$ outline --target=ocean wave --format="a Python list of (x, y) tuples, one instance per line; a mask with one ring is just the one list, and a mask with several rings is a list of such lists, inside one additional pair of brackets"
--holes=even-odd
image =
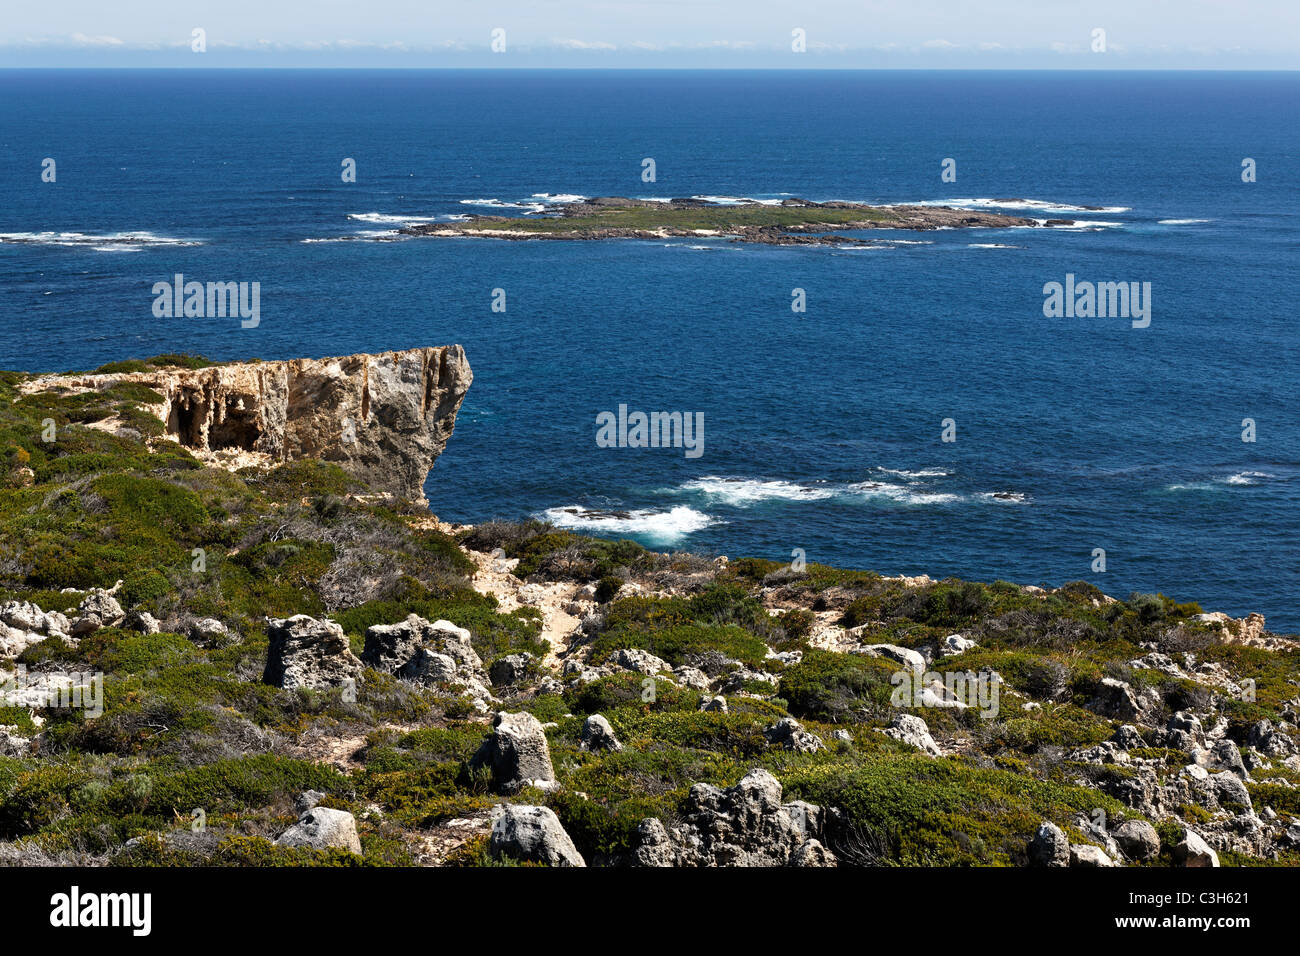
[(973, 243), (968, 245), (968, 248), (977, 249), (1022, 249), (1022, 247), (1010, 244), (992, 243)]
[(1132, 211), (1130, 206), (1085, 206), (1042, 200), (1017, 198), (1009, 199), (982, 198), (943, 199), (929, 200), (905, 204), (923, 206), (945, 206), (974, 209), (979, 208), (1030, 210), (1058, 213), (1068, 212), (1085, 214), (1106, 213), (1112, 214)]
[(672, 542), (714, 523), (714, 519), (690, 507), (678, 506), (666, 511), (638, 510), (593, 510), (578, 505), (547, 509), (538, 516), (560, 528), (603, 534), (638, 534), (657, 541)]
[(937, 468), (926, 468), (917, 470), (895, 469), (887, 468), (882, 466), (874, 469), (883, 474), (887, 474), (907, 478), (948, 477), (951, 473), (945, 470)]
[(778, 206), (785, 200), (781, 198), (771, 199), (759, 199), (748, 197), (714, 196), (710, 195), (692, 195), (690, 199), (711, 203), (717, 205), (729, 206), (745, 204), (757, 204), (769, 206)]
[(1029, 498), (1027, 494), (1021, 492), (1005, 491), (999, 491), (997, 492), (991, 492), (981, 493), (977, 496), (981, 499), (1001, 503), (1014, 503), (1016, 504), (1028, 502)]
[(824, 487), (815, 488), (784, 480), (765, 480), (707, 476), (687, 482), (680, 486), (681, 490), (696, 492), (718, 499), (727, 505), (742, 506), (765, 500), (822, 500), (833, 497), (834, 491)]
[(1247, 471), (1237, 473), (1217, 479), (1228, 485), (1255, 485), (1259, 483), (1258, 479), (1269, 479), (1277, 477), (1270, 473), (1251, 471)]
[(1214, 221), (1210, 219), (1193, 219), (1164, 219), (1158, 220), (1158, 224), (1169, 225), (1182, 225), (1201, 224)]
[(938, 480), (952, 477), (952, 473), (941, 468), (899, 469), (877, 467), (871, 470), (882, 477), (855, 482), (801, 481), (782, 479), (708, 476), (687, 481), (674, 488), (663, 490), (668, 494), (686, 494), (701, 495), (718, 504), (736, 508), (746, 508), (768, 502), (815, 502), (833, 500), (858, 503), (873, 501), (905, 505), (941, 505), (982, 502), (1003, 503), (1026, 503), (1031, 499), (1027, 493), (1011, 490), (965, 493), (942, 487)]
[(68, 247), (89, 246), (98, 251), (119, 251), (122, 247), (171, 246), (195, 246), (204, 244), (202, 240), (156, 235), (148, 231), (101, 234), (89, 234), (69, 231), (65, 232), (44, 231), (31, 232), (0, 233), (0, 243), (25, 244)]
[(865, 481), (847, 485), (847, 491), (862, 498), (884, 500), (903, 505), (925, 505), (957, 503), (963, 501), (963, 496), (955, 493), (929, 490), (912, 485), (904, 485), (887, 482)]
[(565, 194), (533, 193), (530, 198), (536, 199), (551, 204), (563, 204), (581, 202), (589, 197), (577, 194)]
[(1258, 485), (1265, 481), (1279, 477), (1270, 473), (1254, 471), (1243, 471), (1227, 475), (1219, 476), (1205, 480), (1170, 484), (1166, 486), (1165, 490), (1171, 492), (1221, 490), (1227, 487), (1250, 487)]
[(373, 212), (365, 213), (351, 213), (347, 215), (347, 219), (374, 224), (391, 224), (400, 226), (421, 223), (463, 220), (469, 217), (461, 215), (419, 216)]
[(512, 202), (494, 198), (478, 198), (476, 199), (465, 199), (459, 200), (460, 204), (487, 208), (508, 209), (518, 209), (530, 212), (542, 212), (548, 207), (546, 202)]
[[(1098, 231), (1109, 228), (1123, 228), (1126, 223), (1115, 221), (1087, 220), (1077, 220), (1067, 224), (1059, 224), (1049, 227), (1055, 230), (1082, 231)], [(1035, 218), (1035, 222), (1042, 227), (1046, 227), (1049, 220), (1042, 218)]]

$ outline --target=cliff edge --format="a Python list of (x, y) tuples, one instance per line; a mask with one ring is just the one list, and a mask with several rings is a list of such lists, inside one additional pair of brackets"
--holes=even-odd
[[(163, 422), (165, 437), (178, 442), (204, 461), (230, 468), (307, 459), (332, 461), (376, 490), (422, 501), (424, 481), (453, 431), (456, 415), (473, 377), (462, 347), (452, 345), (328, 358), (227, 364), (198, 368), (166, 367), (137, 371), (37, 376), (20, 386), (25, 393), (55, 390), (66, 392), (101, 391), (121, 382), (136, 383), (157, 392), (162, 402), (143, 406)], [(108, 418), (95, 426), (113, 431), (120, 423)]]

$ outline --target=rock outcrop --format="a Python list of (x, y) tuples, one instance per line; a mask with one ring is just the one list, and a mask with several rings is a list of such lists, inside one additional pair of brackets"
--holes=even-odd
[(1063, 831), (1053, 823), (1045, 821), (1037, 829), (1027, 848), (1027, 854), (1030, 865), (1038, 867), (1060, 868), (1069, 866), (1071, 858), (1071, 848), (1067, 837)]
[(585, 750), (618, 752), (623, 749), (622, 744), (617, 738), (608, 720), (600, 714), (594, 714), (587, 717), (583, 725), (580, 737), (580, 747)]
[(643, 819), (635, 836), (632, 865), (653, 867), (772, 866), (837, 866), (835, 855), (823, 845), (827, 813), (822, 808), (800, 801), (782, 804), (782, 785), (769, 771), (755, 768), (733, 787), (721, 789), (703, 782), (692, 787), (686, 802), (683, 824), (670, 828), (656, 817)]
[(67, 639), (72, 628), (67, 617), (59, 612), (45, 612), (36, 604), (23, 601), (9, 601), (0, 606), (0, 658), (10, 658), (15, 657), (31, 646), (51, 636)]
[(494, 858), (506, 857), (517, 861), (542, 863), (554, 867), (586, 867), (585, 862), (553, 811), (547, 807), (514, 805), (504, 807), (494, 822), (489, 842), (489, 851)]
[(528, 712), (514, 713), (499, 712), (494, 719), (492, 733), (484, 742), (471, 760), (472, 769), (487, 768), (491, 772), (494, 786), (500, 793), (514, 793), (526, 786), (534, 786), (543, 789), (555, 789), (558, 785), (556, 781), (545, 731), (538, 719)]
[(317, 849), (340, 848), (360, 855), (362, 851), (353, 814), (342, 810), (314, 807), (302, 814), (298, 822), (288, 830), (276, 841), (277, 845), (292, 847), (304, 847)]
[(339, 625), (329, 620), (317, 620), (307, 615), (297, 615), (290, 618), (269, 620), (266, 626), (269, 640), (268, 655), (263, 677), (264, 682), (284, 689), (305, 688), (318, 689), (333, 687), (357, 686), (364, 666), (351, 650), (348, 639)]
[(162, 402), (140, 406), (162, 419), (167, 435), (210, 463), (236, 467), (311, 459), (334, 462), (374, 489), (422, 501), (424, 481), (453, 431), (455, 417), (472, 379), (471, 369), (460, 345), (327, 358), (229, 364), (196, 369), (162, 368), (134, 372), (40, 376), (23, 384), (27, 392), (58, 388), (74, 391), (98, 391), (116, 382), (135, 382), (160, 394)]
[(430, 686), (443, 685), (461, 685), (477, 710), (485, 713), (494, 699), (486, 683), (488, 678), (479, 656), (473, 648), (470, 631), (445, 620), (430, 622), (412, 613), (404, 621), (390, 625), (376, 625), (367, 629), (361, 661), (374, 669), (393, 674), (399, 678)]

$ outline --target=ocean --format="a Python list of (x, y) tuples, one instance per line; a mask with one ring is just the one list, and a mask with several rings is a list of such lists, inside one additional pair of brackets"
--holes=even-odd
[[(1300, 73), (1070, 72), (181, 71), (0, 71), (0, 367), (37, 371), (87, 369), (112, 360), (186, 350), (222, 360), (334, 355), (460, 342), (476, 374), (451, 440), (426, 484), (432, 511), (450, 521), (546, 516), (564, 526), (668, 549), (813, 561), (878, 571), (1053, 585), (1083, 578), (1115, 596), (1151, 590), (1236, 615), (1259, 610), (1274, 631), (1300, 631), (1300, 337), (1297, 333)], [(891, 242), (870, 248), (744, 246), (721, 239), (578, 242), (398, 238), (400, 225), (490, 211), (529, 216), (575, 197), (603, 195), (944, 203), (1081, 222), (1077, 227), (875, 233)], [(180, 273), (193, 280), (260, 282), (260, 321), (154, 317), (152, 285)], [(1151, 321), (1044, 316), (1044, 284), (1076, 281), (1150, 283)], [(620, 408), (703, 415), (701, 449), (599, 447), (596, 417)], [(341, 181), (343, 159), (356, 160), (356, 183)], [(44, 158), (56, 160), (56, 182), (41, 181)], [(792, 312), (792, 290), (804, 289), (806, 312)], [(1244, 159), (1254, 159), (1256, 182), (1242, 182)], [(955, 160), (956, 181), (941, 179), (944, 159)]]

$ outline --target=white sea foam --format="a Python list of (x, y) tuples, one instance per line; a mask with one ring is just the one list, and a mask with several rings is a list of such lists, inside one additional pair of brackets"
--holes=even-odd
[(25, 244), (48, 246), (89, 246), (101, 251), (116, 251), (118, 246), (194, 246), (203, 244), (202, 240), (156, 235), (148, 231), (101, 234), (90, 234), (68, 231), (63, 232), (43, 231), (39, 232), (24, 232), (0, 233), (0, 243)]
[(916, 470), (894, 469), (883, 467), (877, 467), (875, 470), (881, 473), (907, 478), (947, 477), (951, 474), (945, 470), (937, 468), (928, 468)]
[[(1087, 220), (1078, 220), (1066, 225), (1059, 224), (1048, 227), (1057, 230), (1082, 231), (1100, 231), (1107, 228), (1122, 228), (1126, 223), (1115, 221)], [(1049, 220), (1040, 218), (1034, 220), (1040, 226), (1046, 226)]]
[(1009, 244), (993, 243), (974, 243), (968, 244), (968, 248), (977, 249), (1019, 249), (1024, 248), (1019, 246)]
[(533, 193), (530, 198), (536, 199), (551, 204), (563, 204), (581, 202), (588, 198), (578, 194), (565, 194)]
[(1225, 486), (1234, 487), (1246, 487), (1259, 485), (1263, 481), (1278, 477), (1270, 473), (1254, 471), (1243, 471), (1206, 480), (1171, 484), (1165, 487), (1165, 491), (1212, 490), (1221, 489)]
[(374, 224), (385, 224), (406, 225), (420, 223), (428, 223), (469, 218), (465, 216), (419, 216), (373, 212), (348, 214), (347, 219)]
[(706, 476), (681, 485), (682, 490), (698, 492), (717, 499), (728, 505), (743, 506), (761, 501), (774, 499), (803, 501), (828, 499), (834, 496), (834, 492), (827, 487), (813, 487), (783, 480), (763, 480)]
[(587, 509), (579, 505), (548, 509), (538, 516), (558, 527), (601, 534), (640, 534), (657, 541), (672, 542), (714, 523), (714, 518), (686, 506), (679, 506), (666, 511), (637, 510), (625, 511)]
[(905, 204), (923, 206), (946, 206), (958, 208), (981, 208), (1027, 210), (1033, 210), (1047, 212), (1066, 212), (1088, 214), (1106, 213), (1113, 214), (1131, 211), (1131, 207), (1121, 206), (1089, 207), (1050, 201), (1030, 199), (998, 199), (980, 198), (941, 199), (929, 200)]
[(745, 204), (758, 204), (768, 206), (776, 206), (781, 204), (784, 200), (780, 198), (772, 199), (759, 199), (747, 197), (713, 196), (709, 195), (693, 195), (692, 199), (711, 203), (717, 205), (731, 206)]
[(997, 503), (1015, 504), (1024, 503), (1028, 502), (1028, 495), (1021, 492), (1003, 491), (982, 493), (977, 496), (981, 499)]
[(1259, 479), (1268, 479), (1277, 477), (1269, 473), (1250, 471), (1246, 471), (1232, 474), (1216, 480), (1229, 485), (1255, 485), (1259, 483)]
[(939, 492), (916, 487), (887, 482), (866, 481), (847, 485), (847, 491), (861, 498), (884, 500), (904, 505), (923, 505), (956, 503), (963, 500), (961, 495), (947, 492)]
[(519, 209), (531, 212), (542, 212), (547, 208), (547, 204), (542, 202), (512, 202), (494, 198), (479, 198), (475, 199), (461, 199), (460, 204), (490, 208), (509, 209)]
[(1163, 219), (1158, 221), (1158, 224), (1171, 225), (1186, 225), (1207, 223), (1214, 220), (1208, 219)]

